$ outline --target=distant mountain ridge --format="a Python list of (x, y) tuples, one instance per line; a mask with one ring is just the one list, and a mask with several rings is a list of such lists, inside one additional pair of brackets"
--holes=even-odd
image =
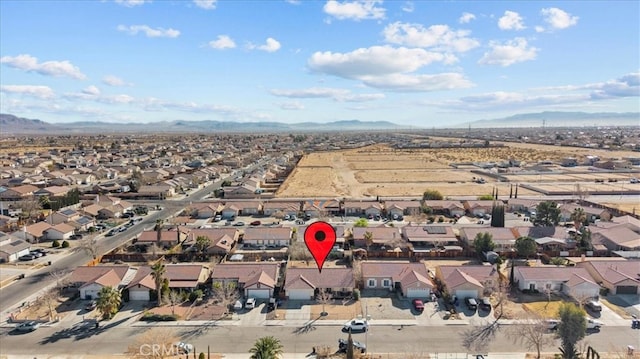
[[(68, 123), (54, 124), (37, 119), (28, 119), (9, 114), (0, 114), (0, 135), (49, 134), (71, 134), (151, 132), (162, 133), (176, 133), (199, 132), (203, 133), (218, 132), (241, 133), (262, 132), (266, 133), (283, 132), (311, 132), (315, 131), (332, 132), (348, 131), (397, 130), (412, 128), (420, 128), (420, 126), (403, 126), (387, 121), (380, 121), (342, 120), (325, 123), (305, 122), (290, 124), (278, 122), (232, 122), (210, 120), (196, 121), (181, 120), (156, 122), (152, 125), (145, 123), (113, 123), (93, 121), (84, 121)], [(559, 112), (547, 111), (547, 112), (519, 114), (503, 118), (474, 121), (448, 127), (455, 128), (462, 128), (471, 127), (475, 128), (538, 127), (555, 127), (616, 126), (640, 126), (640, 113), (613, 113)], [(432, 126), (425, 124), (424, 129)]]

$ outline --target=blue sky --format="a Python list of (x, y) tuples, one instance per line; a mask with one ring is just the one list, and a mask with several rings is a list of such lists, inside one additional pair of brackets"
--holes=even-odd
[(119, 123), (182, 120), (325, 122), (340, 120), (389, 121), (403, 125), (440, 127), (522, 113), (548, 111), (640, 112), (640, 2), (636, 1), (353, 1), (267, 0), (263, 1), (201, 0), (30, 1), (2, 0), (0, 4), (0, 112), (49, 122), (102, 121)]

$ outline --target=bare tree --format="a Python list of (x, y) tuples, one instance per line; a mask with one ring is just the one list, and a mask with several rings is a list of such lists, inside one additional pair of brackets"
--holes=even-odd
[[(139, 335), (131, 345), (129, 345), (125, 354), (128, 358), (135, 359), (161, 359), (173, 357), (175, 351), (170, 349), (180, 339), (170, 328), (162, 327), (160, 328), (153, 328)], [(157, 350), (152, 349), (157, 348)]]
[(231, 304), (235, 303), (240, 297), (240, 294), (236, 283), (232, 282), (227, 283), (215, 281), (212, 285), (212, 296), (214, 301), (225, 308), (225, 314), (228, 314), (228, 310)]
[(86, 253), (92, 256), (93, 259), (96, 259), (98, 257), (99, 253), (98, 245), (98, 241), (94, 238), (85, 237), (79, 241), (77, 246), (73, 249), (76, 251), (81, 251)]
[(40, 297), (46, 306), (47, 305), (49, 321), (52, 321), (54, 317), (55, 307), (58, 303), (59, 292), (54, 288), (48, 290)]
[(362, 269), (361, 264), (362, 260), (357, 260), (353, 259), (352, 264), (353, 273), (355, 280), (355, 286), (358, 287), (362, 287), (363, 285)]
[(331, 304), (333, 302), (333, 298), (331, 293), (325, 290), (321, 289), (318, 294), (317, 294), (315, 299), (317, 303), (322, 305), (322, 311), (321, 316), (325, 316), (329, 314), (325, 311), (325, 308), (327, 304)]
[(497, 298), (497, 302), (494, 306), (494, 320), (488, 323), (481, 325), (473, 325), (469, 327), (461, 333), (462, 345), (469, 351), (486, 352), (490, 344), (499, 332), (501, 328), (500, 320), (504, 315), (504, 305), (508, 297), (508, 286), (505, 282), (495, 294)]
[(311, 254), (303, 241), (297, 241), (292, 243), (292, 244), (289, 248), (291, 260), (300, 260), (309, 261), (313, 258)]
[(175, 306), (184, 303), (183, 297), (181, 293), (177, 291), (171, 290), (167, 296), (166, 300), (170, 303), (172, 312), (172, 315), (176, 316), (175, 315)]
[(56, 282), (55, 288), (61, 295), (64, 288), (68, 283), (67, 277), (71, 271), (67, 270), (56, 270), (58, 271), (54, 271), (50, 272), (50, 275)]
[(536, 350), (536, 359), (540, 359), (542, 349), (547, 345), (551, 345), (554, 344), (555, 340), (554, 336), (546, 334), (548, 330), (544, 318), (534, 313), (532, 313), (526, 317), (517, 324), (512, 325), (507, 329), (506, 334), (514, 343), (524, 345), (530, 350)]

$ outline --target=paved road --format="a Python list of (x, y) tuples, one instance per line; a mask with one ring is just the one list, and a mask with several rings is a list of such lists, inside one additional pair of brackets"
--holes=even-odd
[[(43, 327), (34, 332), (25, 334), (15, 334), (7, 328), (0, 329), (0, 355), (13, 354), (34, 354), (46, 353), (50, 355), (69, 354), (73, 353), (111, 355), (124, 353), (131, 344), (135, 342), (135, 337), (148, 329), (141, 327), (120, 326), (95, 330), (87, 328), (66, 329), (61, 327)], [(212, 352), (223, 353), (246, 353), (258, 337), (271, 334), (282, 341), (286, 353), (309, 353), (314, 346), (327, 345), (335, 349), (338, 338), (347, 338), (337, 326), (318, 326), (306, 333), (296, 334), (296, 328), (279, 326), (273, 327), (219, 326), (209, 327), (169, 327), (185, 341), (193, 344), (198, 351), (205, 351), (209, 344)], [(371, 353), (409, 353), (413, 352), (434, 353), (465, 353), (466, 351), (460, 344), (460, 333), (468, 326), (408, 327), (400, 328), (396, 326), (373, 326), (368, 334), (354, 334), (354, 339), (368, 344)], [(628, 344), (640, 348), (639, 332), (628, 327), (605, 327), (598, 333), (588, 334), (586, 341), (599, 351), (623, 350)], [(526, 352), (527, 348), (514, 343), (504, 335), (499, 335), (489, 348), (489, 352)], [(558, 343), (544, 348), (545, 351), (557, 351)]]

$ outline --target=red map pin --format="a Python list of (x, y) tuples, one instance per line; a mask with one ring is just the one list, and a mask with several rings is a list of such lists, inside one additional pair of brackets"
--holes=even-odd
[(329, 223), (321, 221), (317, 221), (307, 227), (304, 234), (304, 240), (307, 247), (313, 256), (320, 272), (327, 257), (331, 251), (336, 241), (336, 235), (335, 230)]

